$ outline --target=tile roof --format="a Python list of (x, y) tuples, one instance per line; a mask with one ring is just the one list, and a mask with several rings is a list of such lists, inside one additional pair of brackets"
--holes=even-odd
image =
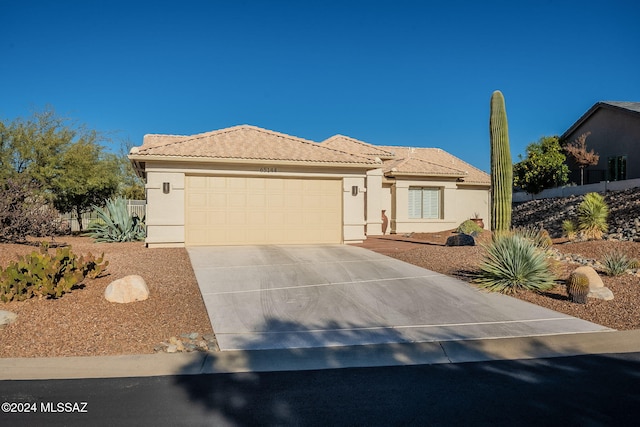
[(147, 156), (161, 156), (185, 158), (291, 161), (295, 162), (355, 165), (377, 165), (381, 162), (374, 159), (325, 146), (312, 141), (248, 125), (242, 125), (190, 136), (166, 135), (145, 135), (142, 146), (133, 148), (130, 155), (140, 160)]
[(482, 184), (490, 184), (490, 175), (439, 148), (421, 148), (389, 146), (380, 146), (381, 149), (392, 152), (396, 155), (396, 159), (384, 161), (383, 169), (386, 175), (400, 175), (445, 176), (457, 176), (467, 183)]
[(394, 153), (384, 150), (377, 146), (352, 138), (342, 135), (335, 135), (320, 143), (321, 145), (355, 154), (357, 154), (369, 157), (384, 159), (389, 159), (394, 158)]
[(393, 146), (377, 146), (342, 135), (336, 135), (320, 143), (249, 125), (237, 126), (190, 136), (145, 134), (142, 146), (133, 148), (130, 153), (130, 159), (144, 161), (146, 157), (188, 158), (246, 160), (287, 161), (322, 164), (367, 165), (372, 168), (381, 167), (387, 176), (411, 175), (429, 177), (456, 177), (465, 183), (490, 184), (489, 175), (441, 149), (435, 148), (420, 148)]

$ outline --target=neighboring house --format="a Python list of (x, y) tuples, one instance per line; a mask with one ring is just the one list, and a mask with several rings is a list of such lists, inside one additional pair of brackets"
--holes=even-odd
[(489, 196), (490, 176), (440, 149), (376, 146), (338, 134), (320, 143), (252, 126), (244, 125), (191, 136), (161, 135), (145, 135), (142, 146), (132, 148), (129, 157), (139, 174), (145, 179), (147, 195), (147, 241), (148, 246), (338, 243), (361, 242), (369, 235), (382, 235), (382, 209), (390, 220), (388, 232), (398, 233), (443, 231), (454, 228), (461, 222), (478, 214), (489, 224)]
[[(588, 166), (584, 171), (584, 183), (589, 184), (604, 181), (618, 181), (622, 180), (640, 178), (640, 102), (615, 102), (599, 102), (594, 105), (560, 137), (561, 144), (571, 143), (583, 134), (590, 132), (586, 140), (586, 146), (588, 150), (593, 149), (600, 157), (598, 164), (594, 166)], [(580, 184), (580, 172), (578, 166), (568, 157), (567, 162), (570, 169), (569, 181), (575, 183)]]

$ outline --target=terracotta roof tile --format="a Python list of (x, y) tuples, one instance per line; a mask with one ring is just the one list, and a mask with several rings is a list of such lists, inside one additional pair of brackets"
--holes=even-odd
[(396, 173), (421, 174), (426, 176), (433, 175), (452, 175), (459, 174), (462, 179), (467, 183), (490, 184), (490, 176), (486, 173), (465, 162), (445, 151), (438, 148), (422, 148), (387, 146), (380, 146), (381, 149), (395, 153), (397, 159), (385, 161), (383, 169), (386, 173), (392, 173), (391, 169), (396, 167)]
[(164, 135), (145, 135), (143, 145), (133, 150), (132, 155), (143, 156), (199, 157), (211, 159), (237, 159), (272, 160), (329, 163), (360, 164), (379, 164), (374, 159), (327, 147), (312, 141), (248, 125), (242, 125), (190, 136)]
[(377, 146), (352, 138), (342, 135), (335, 135), (322, 142), (321, 145), (352, 153), (374, 158), (376, 157), (382, 159), (389, 159), (394, 158), (394, 153), (384, 150)]

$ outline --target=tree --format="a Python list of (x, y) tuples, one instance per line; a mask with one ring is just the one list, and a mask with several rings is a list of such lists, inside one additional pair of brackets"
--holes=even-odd
[(119, 183), (119, 159), (113, 154), (103, 152), (102, 147), (93, 142), (93, 136), (88, 139), (82, 139), (74, 143), (64, 154), (61, 160), (64, 173), (50, 184), (51, 191), (55, 194), (54, 205), (60, 212), (75, 212), (77, 217), (80, 231), (82, 231), (81, 214), (90, 210), (96, 205), (101, 206), (116, 193)]
[(599, 155), (593, 150), (587, 151), (586, 144), (586, 140), (591, 132), (586, 132), (578, 137), (577, 139), (565, 146), (565, 150), (575, 161), (580, 169), (581, 179), (581, 185), (584, 184), (583, 174), (586, 167), (596, 165), (599, 160)]
[(567, 183), (569, 170), (566, 164), (566, 157), (563, 153), (558, 136), (552, 136), (550, 137), (543, 137), (536, 143), (529, 144), (526, 149), (526, 158), (519, 157), (522, 160), (514, 165), (514, 186), (522, 189), (530, 194), (538, 194), (544, 189), (557, 187)]
[(143, 200), (146, 198), (144, 181), (137, 175), (130, 161), (127, 156), (133, 144), (128, 140), (121, 145), (119, 160), (121, 180), (117, 194), (126, 199), (139, 200)]
[(0, 124), (0, 179), (4, 182), (9, 179), (19, 179), (30, 184), (30, 188), (36, 189), (39, 196), (43, 196), (62, 212), (74, 211), (79, 214), (87, 210), (94, 205), (103, 205), (106, 200), (115, 194), (122, 179), (120, 172), (121, 167), (117, 156), (106, 152), (100, 141), (107, 141), (104, 135), (59, 116), (50, 108), (42, 112), (36, 112), (29, 120), (17, 119), (7, 124)]

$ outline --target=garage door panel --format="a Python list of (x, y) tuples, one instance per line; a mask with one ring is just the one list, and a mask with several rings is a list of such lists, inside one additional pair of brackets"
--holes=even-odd
[(190, 245), (225, 244), (264, 244), (339, 243), (342, 239), (342, 184), (340, 180), (302, 179), (239, 177), (195, 177), (187, 176), (186, 243)]

